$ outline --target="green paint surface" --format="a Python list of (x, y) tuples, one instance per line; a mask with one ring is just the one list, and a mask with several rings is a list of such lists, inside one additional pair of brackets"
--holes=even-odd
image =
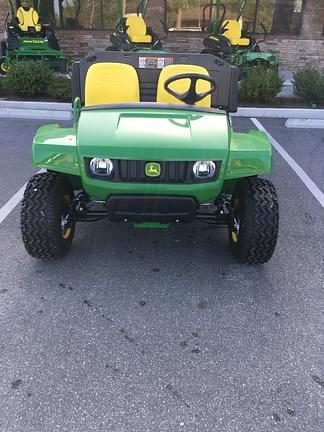
[[(33, 164), (49, 170), (65, 173), (73, 179), (73, 184), (79, 183), (90, 196), (99, 200), (106, 200), (111, 194), (144, 194), (186, 196), (194, 197), (201, 204), (215, 199), (222, 191), (230, 192), (239, 178), (271, 172), (272, 151), (270, 142), (264, 134), (253, 130), (243, 133), (233, 133), (227, 115), (221, 111), (206, 112), (202, 111), (165, 109), (159, 108), (158, 103), (156, 108), (132, 108), (83, 110), (75, 127), (69, 128), (62, 128), (55, 124), (39, 127), (33, 143)], [(221, 161), (220, 173), (215, 181), (200, 183), (163, 183), (117, 182), (89, 177), (87, 166), (87, 158), (97, 157), (126, 160), (143, 160), (149, 162), (210, 160)]]

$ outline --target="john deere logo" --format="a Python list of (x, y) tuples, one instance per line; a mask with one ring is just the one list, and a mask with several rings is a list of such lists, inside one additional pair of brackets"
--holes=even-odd
[(146, 176), (151, 177), (156, 177), (160, 176), (161, 172), (161, 167), (159, 163), (155, 162), (150, 162), (145, 165), (145, 172)]
[(32, 39), (30, 40), (23, 40), (22, 43), (25, 44), (44, 44), (44, 41), (42, 40)]

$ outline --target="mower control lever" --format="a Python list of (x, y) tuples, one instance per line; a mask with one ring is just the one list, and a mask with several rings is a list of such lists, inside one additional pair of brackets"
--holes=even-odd
[[(167, 79), (164, 84), (164, 87), (167, 92), (179, 100), (187, 104), (193, 105), (208, 96), (214, 91), (216, 86), (214, 79), (206, 75), (193, 73), (186, 73), (173, 76)], [(183, 93), (179, 93), (171, 89), (170, 86), (171, 83), (185, 79), (189, 79), (190, 81), (189, 89)], [(196, 89), (196, 85), (199, 80), (205, 81), (211, 84), (211, 88), (207, 91), (201, 93), (197, 93)]]

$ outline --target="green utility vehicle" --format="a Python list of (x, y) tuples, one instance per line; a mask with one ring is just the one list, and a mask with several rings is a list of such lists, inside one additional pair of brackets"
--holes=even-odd
[(239, 133), (233, 131), (229, 114), (237, 110), (238, 69), (209, 54), (116, 52), (98, 53), (73, 64), (72, 73), (74, 123), (72, 127), (65, 128), (55, 124), (39, 127), (33, 141), (33, 164), (47, 171), (33, 176), (26, 187), (21, 209), (21, 226), (23, 242), (29, 254), (36, 258), (51, 259), (60, 257), (67, 253), (71, 245), (76, 223), (80, 221), (95, 221), (104, 217), (114, 222), (132, 222), (138, 228), (165, 228), (172, 223), (199, 221), (228, 228), (231, 251), (241, 263), (264, 263), (270, 259), (276, 245), (279, 221), (277, 196), (274, 187), (269, 180), (261, 179), (259, 175), (272, 172), (272, 147), (266, 135), (255, 130)]
[(239, 68), (241, 75), (244, 75), (247, 71), (253, 67), (260, 66), (277, 70), (279, 63), (277, 57), (270, 52), (262, 51), (259, 44), (265, 39), (267, 31), (261, 22), (264, 33), (264, 39), (258, 41), (253, 37), (247, 34), (243, 34), (242, 27), (242, 17), (247, 4), (247, 0), (242, 0), (239, 9), (236, 19), (226, 19), (226, 5), (219, 0), (210, 0), (210, 3), (206, 4), (203, 9), (203, 29), (210, 34), (203, 41), (205, 47), (202, 52), (213, 54), (229, 62)]
[(19, 61), (24, 61), (29, 60), (46, 62), (50, 68), (65, 73), (67, 62), (63, 52), (60, 48), (57, 39), (53, 30), (49, 24), (43, 22), (40, 18), (40, 13), (42, 0), (38, 0), (34, 9), (32, 0), (21, 0), (20, 5), (15, 12), (12, 0), (9, 0), (9, 10), (5, 25), (5, 39), (1, 42), (0, 65), (0, 73), (6, 74), (13, 63)]

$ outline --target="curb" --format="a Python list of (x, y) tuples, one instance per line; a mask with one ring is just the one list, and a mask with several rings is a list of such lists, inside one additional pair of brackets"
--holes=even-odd
[(41, 120), (71, 120), (72, 116), (71, 103), (41, 102), (12, 101), (6, 101), (0, 100), (0, 118), (34, 119)]
[(41, 120), (65, 120), (70, 121), (72, 118), (72, 113), (67, 111), (60, 111), (38, 110), (14, 109), (0, 109), (0, 118), (24, 119)]
[(296, 108), (269, 108), (239, 107), (237, 112), (230, 115), (236, 117), (242, 117), (265, 118), (272, 118), (295, 119), (313, 119), (324, 120), (324, 109), (318, 109)]
[[(72, 116), (71, 103), (46, 102), (7, 101), (0, 100), (0, 118), (16, 118), (37, 119), (60, 120), (71, 120)], [(301, 119), (305, 119), (324, 120), (324, 109), (286, 108), (266, 108), (244, 107), (239, 107), (237, 112), (230, 115), (234, 117), (264, 118)]]
[(285, 125), (288, 128), (297, 128), (308, 129), (306, 128), (313, 129), (324, 129), (324, 119), (287, 119)]
[(33, 110), (64, 111), (71, 111), (71, 103), (50, 102), (26, 101), (12, 101), (0, 100), (0, 109), (29, 109)]

